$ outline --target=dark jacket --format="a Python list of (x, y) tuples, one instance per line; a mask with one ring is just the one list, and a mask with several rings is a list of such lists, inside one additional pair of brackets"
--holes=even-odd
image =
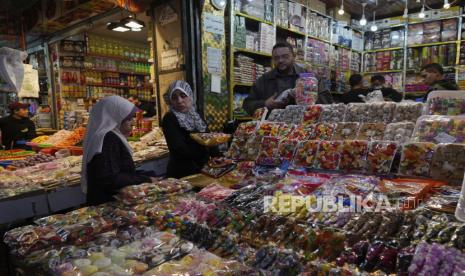
[(294, 64), (294, 73), (287, 75), (281, 75), (276, 68), (266, 73), (258, 79), (254, 84), (250, 93), (248, 97), (244, 100), (243, 105), (244, 110), (246, 110), (248, 114), (253, 115), (256, 109), (261, 108), (265, 106), (265, 101), (269, 98), (275, 94), (279, 95), (280, 93), (284, 91), (295, 87), (296, 81), (299, 77), (299, 74), (305, 72), (304, 68)]
[[(369, 88), (371, 89), (363, 88), (360, 88), (351, 90), (347, 93), (346, 93), (342, 96), (342, 100), (345, 104), (352, 103), (364, 103), (364, 101), (358, 96), (361, 95), (366, 96), (370, 93), (377, 89), (375, 89)], [(380, 88), (381, 91), (385, 100), (391, 100), (395, 102), (400, 102), (402, 99), (402, 94), (391, 88)]]
[(176, 117), (172, 112), (169, 112), (164, 115), (162, 122), (162, 128), (170, 153), (170, 157), (167, 169), (167, 177), (181, 178), (187, 176), (199, 173), (204, 165), (208, 162), (209, 154), (208, 149), (194, 141), (190, 136), (190, 132), (182, 128), (179, 124)]
[(117, 135), (112, 132), (108, 132), (105, 136), (102, 148), (102, 152), (94, 156), (87, 166), (87, 204), (94, 205), (113, 200), (113, 196), (117, 194), (118, 190), (126, 186), (139, 184), (151, 181), (150, 177), (144, 175), (136, 172), (135, 166), (131, 155), (126, 147)]
[(30, 140), (36, 137), (36, 132), (34, 123), (28, 118), (17, 119), (10, 115), (6, 117), (0, 119), (0, 127), (2, 139), (2, 144), (6, 149), (17, 148), (21, 146), (15, 144), (17, 141), (26, 140)]
[(432, 86), (430, 88), (427, 92), (423, 99), (423, 102), (427, 102), (426, 101), (430, 92), (440, 90), (459, 90), (459, 89), (458, 85), (454, 82), (450, 80), (443, 79), (443, 80), (438, 81)]
[(149, 118), (150, 117), (156, 116), (155, 103), (146, 101), (141, 101), (141, 104), (137, 107), (142, 110), (143, 110), (143, 117)]

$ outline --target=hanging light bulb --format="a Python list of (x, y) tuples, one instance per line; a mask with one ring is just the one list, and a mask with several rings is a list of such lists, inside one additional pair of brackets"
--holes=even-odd
[(421, 10), (418, 16), (418, 17), (422, 19), (425, 18), (426, 14), (425, 16), (425, 6), (423, 5)]
[(444, 4), (443, 7), (444, 9), (448, 9), (452, 6), (450, 5), (448, 0), (444, 0)]
[(363, 11), (362, 17), (359, 23), (361, 26), (365, 26), (367, 23), (367, 21), (365, 15), (365, 7), (367, 3), (362, 3)]
[(341, 15), (343, 15), (345, 13), (344, 8), (344, 2), (343, 1), (345, 0), (342, 0), (341, 3), (340, 9), (338, 10), (338, 14)]
[(405, 0), (405, 7), (404, 11), (403, 18), (408, 18), (408, 0)]
[(375, 18), (376, 13), (374, 10), (373, 15), (373, 20), (372, 24), (370, 28), (371, 31), (374, 32), (378, 30), (378, 28), (376, 24), (376, 16)]

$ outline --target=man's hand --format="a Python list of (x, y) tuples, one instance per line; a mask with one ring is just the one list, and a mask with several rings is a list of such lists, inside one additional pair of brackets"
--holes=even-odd
[(287, 105), (288, 101), (287, 99), (286, 99), (282, 101), (277, 101), (275, 100), (276, 96), (276, 94), (275, 94), (269, 98), (265, 101), (265, 108), (266, 106), (269, 110), (274, 109), (278, 109), (283, 108)]

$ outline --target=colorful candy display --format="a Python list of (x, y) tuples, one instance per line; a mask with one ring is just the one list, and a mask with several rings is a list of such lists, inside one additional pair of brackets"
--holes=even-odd
[(319, 141), (311, 140), (310, 141), (306, 141), (300, 142), (297, 148), (294, 159), (294, 166), (312, 167), (317, 151), (318, 151)]
[(450, 116), (463, 115), (465, 114), (465, 97), (462, 91), (434, 91), (429, 94), (426, 104), (424, 115), (446, 115)]
[(397, 123), (394, 123), (388, 124), (385, 130), (384, 136), (383, 140), (390, 141), (395, 141), (402, 144), (408, 142), (411, 138), (415, 127), (414, 123), (410, 122), (401, 122)]
[(295, 94), (295, 100), (298, 105), (311, 105), (315, 104), (318, 98), (318, 81), (312, 74), (308, 73), (303, 73), (299, 75), (299, 79), (296, 81)]
[(368, 145), (368, 141), (362, 140), (344, 140), (342, 146), (341, 159), (339, 165), (339, 170), (354, 171), (363, 171), (366, 167), (367, 161)]
[(259, 127), (256, 133), (257, 135), (262, 136), (278, 136), (280, 125), (281, 127), (281, 124), (276, 122), (269, 122), (265, 121), (265, 122), (260, 123)]
[(418, 120), (413, 136), (413, 140), (419, 142), (449, 143), (465, 143), (465, 117), (455, 116), (421, 116)]
[(339, 141), (321, 141), (319, 147), (318, 151), (315, 158), (315, 168), (329, 170), (336, 170), (339, 164), (341, 152), (341, 146), (343, 144)]
[(395, 103), (391, 102), (381, 102), (377, 103), (378, 102), (374, 103), (366, 104), (368, 105), (369, 119), (368, 117), (366, 121), (363, 122), (368, 122), (387, 123), (391, 122), (395, 111), (396, 105)]
[(239, 125), (234, 134), (235, 137), (240, 136), (246, 136), (250, 135), (255, 134), (256, 131), (259, 123), (256, 121), (251, 121), (249, 122), (244, 122), (240, 124)]
[(275, 137), (265, 136), (262, 141), (260, 145), (260, 148), (256, 163), (260, 165), (279, 165), (280, 163), (280, 158), (278, 149), (279, 139), (280, 138)]
[(303, 119), (303, 124), (313, 124), (318, 122), (322, 111), (322, 106), (320, 105), (309, 105), (311, 106), (307, 106), (304, 112)]
[(357, 137), (357, 139), (362, 140), (382, 140), (383, 138), (386, 127), (386, 124), (382, 123), (363, 123), (360, 127)]
[(402, 154), (400, 163), (399, 168), (399, 173), (404, 175), (413, 176), (421, 176), (428, 177), (433, 156), (436, 145), (433, 143), (423, 143), (412, 143), (404, 144), (402, 150)]
[(282, 122), (294, 124), (301, 124), (304, 116), (305, 106), (299, 105), (287, 105), (282, 115)]
[(415, 123), (420, 116), (421, 116), (423, 108), (423, 103), (411, 102), (402, 102), (396, 104), (396, 108), (393, 117), (393, 122), (401, 122), (406, 121)]
[(231, 137), (231, 135), (230, 134), (218, 133), (191, 133), (190, 136), (193, 140), (202, 145), (207, 146), (216, 146), (228, 142)]
[(337, 124), (332, 137), (332, 140), (350, 140), (355, 139), (358, 133), (359, 127), (360, 124), (356, 122), (339, 122), (341, 123), (337, 123)]
[(439, 144), (436, 149), (436, 151), (432, 159), (431, 170), (431, 177), (438, 179), (444, 180), (459, 184), (463, 180), (465, 169), (465, 144)]
[(315, 126), (315, 135), (314, 139), (312, 136), (312, 139), (321, 140), (330, 140), (334, 131), (335, 127), (335, 124), (327, 123), (320, 123)]
[(335, 123), (341, 122), (344, 120), (344, 116), (346, 111), (346, 105), (344, 104), (331, 104), (329, 105), (321, 105), (322, 110), (321, 111), (320, 118), (320, 122)]
[(359, 123), (367, 122), (371, 122), (370, 106), (369, 104), (361, 103), (351, 103), (347, 105), (347, 109), (344, 117), (344, 121), (347, 122), (361, 122)]
[(283, 159), (289, 161), (291, 161), (293, 157), (299, 141), (297, 140), (292, 140), (284, 139), (286, 140), (282, 140), (279, 142), (278, 151), (278, 155)]
[(389, 174), (391, 167), (393, 161), (398, 147), (398, 144), (394, 142), (374, 141), (370, 144), (370, 147), (367, 158), (368, 164), (368, 172), (375, 174)]

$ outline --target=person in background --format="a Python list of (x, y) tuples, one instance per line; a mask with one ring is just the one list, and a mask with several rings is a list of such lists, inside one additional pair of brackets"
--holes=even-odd
[(386, 84), (384, 76), (380, 75), (375, 75), (373, 76), (372, 76), (370, 81), (371, 85), (371, 91), (377, 90), (381, 90), (383, 97), (386, 101), (391, 101), (398, 102), (402, 101), (403, 95), (396, 90), (391, 87), (387, 87)]
[(178, 80), (171, 83), (167, 91), (163, 96), (165, 101), (169, 107), (169, 111), (164, 116), (162, 120), (162, 129), (170, 152), (169, 161), (167, 169), (167, 177), (180, 178), (199, 173), (208, 160), (211, 154), (207, 148), (194, 141), (190, 136), (191, 133), (199, 133), (208, 132), (207, 125), (196, 111), (194, 103), (193, 92), (189, 84), (183, 80)]
[(276, 100), (281, 93), (289, 89), (294, 88), (300, 73), (304, 73), (305, 69), (295, 64), (295, 54), (292, 45), (286, 42), (279, 42), (272, 48), (272, 58), (274, 66), (274, 69), (266, 73), (255, 82), (249, 95), (243, 102), (243, 108), (248, 114), (253, 115), (258, 108), (267, 107), (269, 110), (283, 108), (289, 104), (293, 104), (294, 99), (291, 97), (286, 97), (282, 100)]
[(122, 188), (129, 185), (135, 185), (153, 181), (149, 176), (136, 172), (136, 170), (132, 156), (132, 150), (127, 141), (127, 138), (130, 134), (132, 130), (132, 122), (137, 109), (134, 104), (123, 98), (118, 96), (109, 96), (102, 99), (91, 109), (89, 121), (83, 145), (84, 151), (81, 176), (81, 185), (84, 191), (87, 195), (87, 204), (94, 205), (113, 200), (113, 196)]
[(23, 148), (25, 147), (24, 143), (19, 143), (17, 142), (28, 141), (36, 137), (36, 133), (35, 124), (29, 118), (29, 104), (22, 103), (18, 102), (13, 102), (9, 104), (10, 115), (2, 118), (0, 120), (1, 141), (4, 148), (6, 149)]
[(132, 103), (139, 109), (143, 111), (143, 117), (148, 118), (152, 117), (156, 115), (156, 112), (154, 103), (147, 101), (139, 101), (141, 100), (137, 97), (139, 96), (131, 96), (127, 99)]
[(425, 103), (430, 92), (437, 90), (459, 90), (458, 85), (454, 81), (445, 79), (444, 76), (444, 69), (440, 64), (434, 63), (423, 66), (421, 70), (421, 75), (424, 79), (424, 83), (430, 87), (423, 99)]
[(342, 95), (342, 99), (341, 97), (342, 102), (346, 104), (351, 103), (364, 103), (363, 96), (367, 96), (367, 95), (370, 91), (370, 89), (365, 88), (363, 85), (363, 79), (362, 75), (358, 74), (353, 74), (349, 79), (349, 83), (351, 87), (350, 91)]

